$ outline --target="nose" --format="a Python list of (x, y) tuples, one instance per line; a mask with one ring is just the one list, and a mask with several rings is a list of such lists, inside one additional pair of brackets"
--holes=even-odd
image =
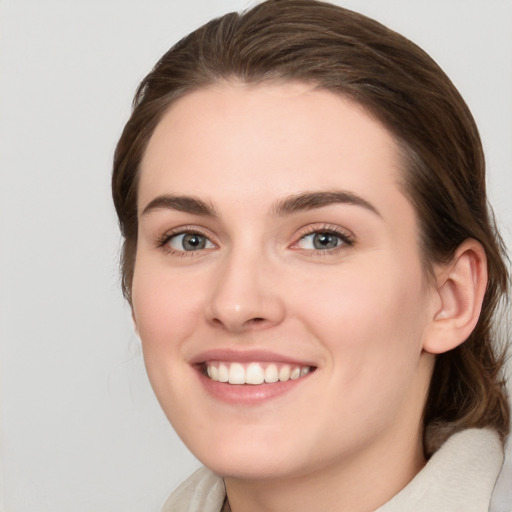
[(249, 254), (240, 251), (234, 252), (222, 262), (222, 268), (217, 269), (208, 306), (206, 312), (208, 321), (215, 327), (234, 333), (240, 333), (251, 330), (268, 328), (280, 324), (285, 317), (285, 308), (282, 294), (271, 266), (260, 254)]

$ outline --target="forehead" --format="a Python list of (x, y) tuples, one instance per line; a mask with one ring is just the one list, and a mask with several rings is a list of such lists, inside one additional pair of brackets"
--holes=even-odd
[(387, 129), (360, 106), (346, 97), (302, 83), (249, 85), (230, 83), (194, 91), (176, 101), (164, 115), (150, 140), (143, 159), (139, 187), (139, 210), (157, 194), (167, 193), (215, 196), (220, 200), (238, 200), (248, 205), (251, 201), (269, 199), (279, 195), (289, 195), (305, 190), (342, 189), (379, 198), (391, 194), (401, 194), (397, 183), (400, 178), (400, 161), (395, 141)]

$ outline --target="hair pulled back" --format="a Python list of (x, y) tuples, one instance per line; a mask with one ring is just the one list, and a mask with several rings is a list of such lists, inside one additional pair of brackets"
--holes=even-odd
[(133, 112), (125, 127), (116, 149), (112, 182), (113, 196), (124, 241), (121, 259), (123, 293), (130, 302), (137, 241), (137, 186), (141, 160), (153, 131), (171, 104), (186, 93), (220, 82), (234, 80), (248, 84), (272, 81), (304, 81), (352, 99), (383, 123), (394, 136), (403, 159), (403, 189), (416, 209), (420, 224), (422, 253), (426, 272), (430, 271), (433, 263), (448, 262), (464, 239), (472, 238), (481, 243), (487, 255), (489, 280), (479, 321), (471, 336), (459, 347), (438, 356), (424, 412), (425, 450), (429, 455), (451, 431), (472, 427), (493, 427), (505, 438), (509, 429), (509, 408), (502, 376), (503, 356), (497, 356), (497, 335), (493, 320), (500, 301), (505, 300), (509, 281), (504, 248), (486, 199), (485, 166), (482, 146), (476, 125), (466, 104), (447, 76), (425, 52), (407, 39), (369, 18), (331, 4), (309, 0), (268, 0), (241, 14), (231, 13), (208, 23), (181, 40), (166, 53), (141, 83), (135, 96)]

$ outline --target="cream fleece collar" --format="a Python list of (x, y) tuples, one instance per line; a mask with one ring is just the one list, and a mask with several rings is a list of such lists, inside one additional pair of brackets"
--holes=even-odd
[[(497, 433), (488, 429), (468, 429), (451, 436), (431, 458), (425, 466), (407, 486), (375, 512), (487, 512), (494, 486), (503, 462), (503, 450)], [(174, 491), (164, 504), (161, 512), (221, 512), (225, 498), (225, 488), (222, 478), (205, 468), (201, 468), (192, 475)]]

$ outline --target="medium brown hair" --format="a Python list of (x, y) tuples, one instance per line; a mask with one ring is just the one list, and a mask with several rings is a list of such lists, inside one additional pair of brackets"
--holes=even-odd
[[(140, 164), (150, 137), (165, 112), (176, 99), (194, 90), (228, 80), (236, 80), (249, 84), (273, 81), (299, 80), (350, 98), (363, 106), (386, 126), (394, 136), (402, 154), (404, 167), (404, 190), (416, 209), (420, 223), (422, 254), (427, 272), (435, 262), (449, 261), (458, 246), (466, 239), (473, 238), (481, 243), (487, 255), (489, 280), (479, 321), (471, 336), (460, 346), (436, 357), (436, 363), (424, 412), (424, 425), (437, 434), (472, 427), (493, 427), (505, 438), (509, 430), (509, 407), (502, 375), (504, 357), (495, 355), (496, 334), (492, 324), (497, 307), (506, 296), (509, 279), (505, 261), (505, 252), (486, 199), (485, 162), (478, 130), (466, 104), (447, 76), (425, 52), (407, 39), (369, 18), (331, 4), (309, 0), (268, 0), (241, 14), (231, 13), (208, 23), (181, 40), (164, 55), (140, 85), (135, 96), (133, 112), (125, 127), (115, 152), (112, 184), (114, 201), (124, 241), (121, 260), (123, 292), (130, 302), (137, 241), (137, 184)], [(431, 453), (443, 439), (425, 438), (425, 453)]]

